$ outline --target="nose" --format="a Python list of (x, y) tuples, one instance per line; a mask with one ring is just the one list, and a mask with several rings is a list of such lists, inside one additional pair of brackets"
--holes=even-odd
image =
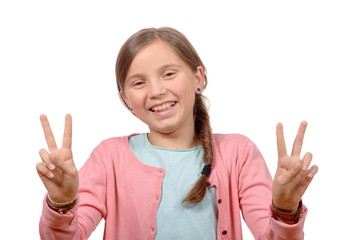
[(150, 98), (156, 98), (161, 96), (165, 94), (166, 93), (166, 89), (162, 81), (160, 80), (154, 80), (150, 82), (149, 94)]

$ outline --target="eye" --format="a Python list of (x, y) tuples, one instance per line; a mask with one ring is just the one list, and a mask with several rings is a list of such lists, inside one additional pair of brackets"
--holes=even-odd
[(173, 72), (167, 72), (164, 74), (164, 78), (172, 78), (176, 73), (172, 71)]
[(138, 88), (145, 84), (145, 82), (140, 80), (136, 81), (132, 84), (132, 87)]

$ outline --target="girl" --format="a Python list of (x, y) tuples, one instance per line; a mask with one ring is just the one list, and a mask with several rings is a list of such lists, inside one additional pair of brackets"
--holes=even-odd
[(40, 222), (40, 234), (43, 239), (87, 239), (101, 219), (105, 219), (104, 239), (242, 239), (240, 210), (255, 239), (303, 239), (303, 227), (307, 210), (300, 200), (317, 171), (317, 166), (309, 167), (313, 156), (307, 152), (301, 160), (300, 155), (307, 122), (302, 122), (295, 140), (291, 156), (287, 155), (282, 125), (277, 124), (278, 168), (273, 182), (264, 160), (254, 143), (242, 135), (212, 134), (209, 118), (202, 93), (207, 84), (206, 69), (195, 50), (183, 34), (171, 28), (143, 29), (130, 37), (120, 50), (116, 64), (117, 85), (121, 99), (130, 112), (149, 126), (149, 133), (108, 139), (99, 144), (93, 151), (90, 157), (78, 173), (73, 161), (71, 148), (72, 132), (71, 115), (66, 116), (62, 148), (57, 147), (46, 116), (40, 118), (49, 150), (39, 150), (42, 162), (37, 164), (37, 171), (48, 192), (44, 200), (42, 216)]

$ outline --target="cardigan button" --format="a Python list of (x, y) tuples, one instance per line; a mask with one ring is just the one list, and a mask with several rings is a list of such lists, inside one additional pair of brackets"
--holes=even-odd
[(218, 202), (219, 204), (222, 203), (222, 199), (218, 199)]
[(222, 230), (222, 235), (226, 235), (227, 233), (227, 231), (225, 229), (223, 232)]

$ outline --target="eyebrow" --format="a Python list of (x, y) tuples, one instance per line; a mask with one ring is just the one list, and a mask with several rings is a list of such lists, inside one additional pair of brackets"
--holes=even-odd
[(167, 65), (163, 65), (163, 66), (159, 68), (159, 70), (163, 70), (170, 67), (174, 67), (181, 68), (182, 70), (183, 67), (179, 65), (175, 64), (165, 64)]
[[(161, 66), (158, 71), (162, 71), (167, 68), (172, 67), (174, 67), (182, 69), (183, 67), (177, 64), (166, 64), (162, 66)], [(143, 74), (139, 73), (136, 73), (132, 75), (129, 77), (125, 79), (128, 80), (135, 78), (142, 77), (143, 77)]]
[(126, 78), (125, 80), (126, 82), (134, 78), (139, 78), (140, 76), (140, 79), (143, 75), (144, 74), (137, 73), (135, 74), (134, 74), (131, 76)]

